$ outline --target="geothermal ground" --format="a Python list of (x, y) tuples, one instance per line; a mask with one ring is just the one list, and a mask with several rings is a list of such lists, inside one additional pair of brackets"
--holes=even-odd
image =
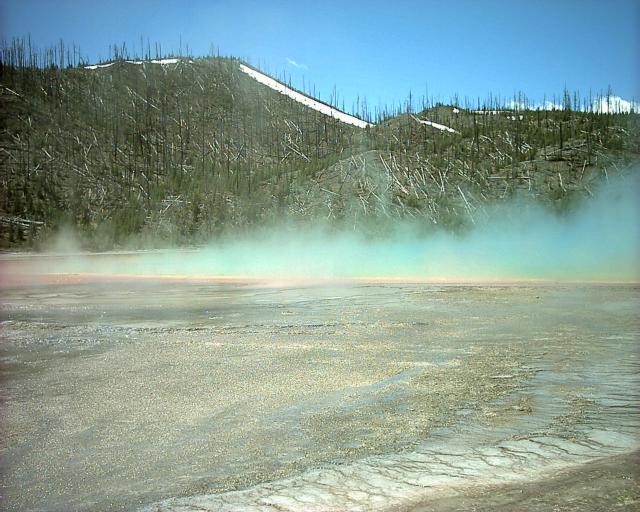
[(635, 285), (522, 284), (462, 285), (356, 283), (351, 284), (270, 286), (265, 283), (154, 279), (85, 280), (61, 278), (38, 283), (6, 280), (2, 292), (2, 357), (1, 508), (5, 510), (218, 510), (223, 511), (458, 510), (637, 510), (639, 505), (637, 455), (640, 432), (638, 358), (640, 291)]

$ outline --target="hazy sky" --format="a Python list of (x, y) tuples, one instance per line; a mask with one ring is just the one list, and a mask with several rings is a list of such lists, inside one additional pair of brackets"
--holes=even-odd
[(638, 0), (497, 0), (356, 1), (340, 0), (257, 1), (243, 0), (230, 1), (108, 0), (0, 0), (0, 27), (3, 39), (30, 34), (33, 42), (43, 47), (61, 39), (81, 45), (83, 54), (93, 61), (108, 55), (109, 44), (127, 42), (128, 47), (140, 49), (140, 38), (161, 43), (164, 51), (178, 50), (181, 40), (196, 54), (207, 54), (212, 43), (223, 54), (241, 57), (271, 73), (290, 73), (294, 84), (313, 83), (323, 99), (327, 99), (335, 86), (349, 111), (358, 96), (366, 96), (371, 106), (403, 102), (410, 89), (416, 99), (425, 94), (446, 101), (456, 92), (460, 97), (485, 98), (489, 92), (506, 98), (521, 90), (534, 99), (560, 94), (565, 86), (583, 93), (606, 91), (610, 84), (616, 94), (629, 99), (640, 98), (640, 4)]

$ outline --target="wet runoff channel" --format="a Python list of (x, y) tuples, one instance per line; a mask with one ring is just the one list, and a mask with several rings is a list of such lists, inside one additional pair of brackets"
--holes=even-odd
[(638, 363), (640, 292), (633, 285), (489, 285), (367, 284), (275, 287), (255, 284), (186, 281), (102, 281), (4, 287), (2, 303), (1, 507), (6, 510), (400, 510), (423, 506), (431, 499), (452, 499), (465, 489), (535, 481), (554, 471), (637, 450), (640, 429)]

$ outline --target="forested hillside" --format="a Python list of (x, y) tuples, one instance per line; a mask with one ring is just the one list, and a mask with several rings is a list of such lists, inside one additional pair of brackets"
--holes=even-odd
[(425, 109), (381, 115), (370, 128), (358, 128), (313, 110), (267, 87), (241, 71), (239, 59), (221, 57), (129, 60), (119, 55), (103, 67), (61, 62), (55, 57), (37, 60), (4, 48), (0, 80), (1, 107), (0, 145), (0, 239), (3, 247), (35, 247), (63, 226), (74, 227), (87, 248), (100, 249), (170, 244), (199, 244), (225, 232), (243, 231), (258, 225), (321, 220), (340, 226), (371, 231), (389, 229), (397, 218), (415, 218), (429, 229), (463, 230), (483, 216), (486, 205), (522, 194), (562, 211), (576, 198), (590, 196), (594, 182), (620, 172), (626, 163), (639, 159), (639, 115), (582, 112), (568, 94), (563, 108), (557, 110), (509, 109), (494, 103), (465, 108), (461, 105), (424, 105)]

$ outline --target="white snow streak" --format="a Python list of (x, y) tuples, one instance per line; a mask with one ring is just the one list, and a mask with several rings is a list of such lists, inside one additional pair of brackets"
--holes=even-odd
[[(156, 59), (139, 61), (127, 60), (127, 63), (139, 65), (147, 63), (156, 64), (166, 65), (171, 64), (177, 64), (182, 59), (174, 58), (166, 58), (162, 59)], [(190, 63), (193, 63), (192, 59), (187, 61)]]
[(416, 121), (422, 124), (430, 126), (439, 130), (446, 131), (452, 133), (460, 133), (454, 129), (447, 126), (430, 121), (420, 119), (412, 115), (410, 116)]
[[(165, 58), (163, 59), (141, 60), (129, 60), (123, 61), (129, 64), (139, 65), (148, 64), (158, 64), (163, 65), (176, 64), (182, 60), (178, 58)], [(115, 62), (112, 62), (104, 64), (97, 64), (84, 66), (84, 69), (94, 70), (100, 68), (104, 68), (109, 67), (117, 63)], [(185, 62), (191, 63), (195, 62), (190, 59)]]
[(356, 117), (345, 113), (335, 108), (320, 102), (294, 90), (270, 77), (263, 74), (241, 63), (240, 70), (253, 78), (260, 83), (300, 103), (317, 111), (346, 123), (362, 128), (372, 125), (371, 124)]
[(86, 69), (94, 70), (98, 68), (104, 68), (112, 66), (115, 63), (113, 62), (104, 64), (99, 64), (84, 66), (85, 70)]

